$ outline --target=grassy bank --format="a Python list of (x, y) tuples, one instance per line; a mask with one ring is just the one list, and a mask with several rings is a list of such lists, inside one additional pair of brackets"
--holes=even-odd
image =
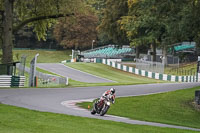
[(95, 133), (103, 133), (101, 132), (110, 133), (114, 133), (112, 132), (119, 133), (123, 132), (128, 133), (197, 133), (194, 131), (176, 129), (164, 128), (147, 126), (133, 125), (116, 122), (101, 120), (85, 118), (66, 115), (42, 112), (34, 111), (17, 107), (0, 104), (0, 133)]
[(182, 76), (189, 75), (195, 75), (197, 70), (197, 63), (195, 62), (192, 63), (182, 64), (179, 65), (179, 67), (169, 67), (165, 68), (165, 72), (164, 73), (172, 75)]
[[(133, 119), (139, 120), (148, 121), (178, 125), (200, 128), (200, 111), (196, 110), (193, 106), (192, 103), (194, 99), (194, 94), (195, 90), (200, 89), (200, 87), (196, 87), (191, 89), (181, 90), (159, 94), (150, 95), (146, 96), (128, 97), (124, 98), (117, 98), (116, 100), (116, 104), (112, 106), (108, 112), (109, 114), (126, 117)], [(93, 105), (90, 103), (81, 103), (80, 105), (86, 108), (87, 108), (88, 104)]]
[(73, 68), (89, 73), (94, 75), (115, 81), (115, 83), (105, 83), (102, 85), (124, 85), (139, 84), (156, 83), (162, 83), (163, 81), (152, 79), (136, 75), (116, 69), (106, 65), (97, 63), (98, 64), (92, 63), (67, 63), (66, 65)]
[(26, 63), (29, 64), (30, 64), (30, 62), (34, 57), (38, 52), (39, 54), (37, 62), (40, 63), (58, 63), (64, 60), (70, 59), (72, 57), (68, 56), (71, 54), (71, 50), (61, 51), (52, 51), (36, 50), (13, 50), (13, 57), (15, 61), (19, 61), (22, 55), (26, 55), (27, 57)]
[[(193, 62), (191, 63), (185, 63), (177, 65), (169, 65), (164, 68), (164, 74), (173, 75), (180, 76), (195, 75), (197, 70), (197, 62)], [(127, 66), (136, 68), (136, 63), (134, 62), (123, 62), (122, 64), (126, 65)]]

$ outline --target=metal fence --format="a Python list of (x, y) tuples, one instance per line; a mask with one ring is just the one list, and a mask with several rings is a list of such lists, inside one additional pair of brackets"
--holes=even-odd
[(173, 64), (177, 66), (179, 66), (179, 57), (170, 55), (168, 55), (167, 58), (167, 64)]
[[(167, 55), (167, 64), (173, 64), (177, 66), (179, 65), (179, 57), (170, 55)], [(162, 63), (162, 55), (156, 55), (156, 62), (158, 62)], [(153, 56), (149, 55), (146, 55), (146, 57), (147, 59), (145, 60), (149, 61), (153, 61)]]
[[(42, 86), (46, 87), (51, 86), (51, 87), (53, 86), (64, 85), (68, 85), (68, 78), (66, 77), (67, 78), (57, 76), (55, 75), (48, 74), (36, 71), (36, 75), (38, 78), (38, 86), (40, 87), (44, 87)], [(26, 72), (30, 73), (30, 68), (26, 67), (24, 68), (23, 68)], [(20, 66), (18, 63), (17, 68), (20, 69), (22, 68), (18, 66)]]
[(164, 65), (163, 64), (159, 62), (145, 61), (141, 59), (136, 59), (136, 68), (142, 70), (144, 70), (157, 73), (162, 73), (163, 75), (164, 71)]
[(36, 75), (39, 79), (39, 84), (41, 85), (45, 85), (52, 84), (50, 85), (56, 84), (58, 84), (61, 85), (59, 84), (68, 85), (68, 79), (66, 78), (61, 77), (49, 74), (47, 74), (40, 72), (36, 71)]

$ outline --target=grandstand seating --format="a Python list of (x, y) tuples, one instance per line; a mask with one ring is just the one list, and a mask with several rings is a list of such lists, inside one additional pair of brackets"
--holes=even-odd
[(184, 42), (180, 45), (176, 46), (174, 46), (174, 50), (176, 51), (180, 51), (190, 49), (194, 49), (196, 47), (196, 43), (194, 42), (189, 43), (191, 42)]
[(118, 57), (118, 56), (132, 52), (133, 50), (129, 47), (116, 48), (113, 46), (107, 46), (109, 47), (105, 47), (93, 50), (93, 51), (84, 52), (83, 54), (85, 58), (91, 58), (96, 57), (105, 58)]

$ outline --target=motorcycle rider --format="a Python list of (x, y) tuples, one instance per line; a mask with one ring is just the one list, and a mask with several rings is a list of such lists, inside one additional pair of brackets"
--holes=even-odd
[(100, 99), (100, 101), (102, 101), (109, 95), (111, 95), (111, 99), (113, 104), (115, 103), (115, 88), (110, 88), (110, 90), (105, 91)]
[[(115, 102), (115, 90), (114, 88), (110, 88), (110, 90), (105, 91), (101, 97), (102, 98), (100, 98), (96, 101), (95, 102), (92, 111), (91, 109), (91, 114), (94, 114), (92, 115), (96, 114), (96, 113), (101, 115), (102, 116), (106, 113), (110, 106), (110, 103), (111, 101), (113, 105)], [(103, 102), (105, 102), (105, 100), (109, 100), (110, 101), (106, 103), (109, 105), (107, 105)], [(104, 109), (103, 111), (101, 110)], [(106, 106), (104, 106), (105, 104)]]

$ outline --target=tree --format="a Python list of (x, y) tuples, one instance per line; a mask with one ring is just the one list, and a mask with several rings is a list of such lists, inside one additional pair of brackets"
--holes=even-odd
[(90, 48), (93, 40), (96, 40), (97, 36), (97, 32), (96, 29), (98, 22), (98, 18), (94, 15), (90, 13), (91, 14), (84, 15), (78, 14), (80, 15), (75, 15), (75, 19), (74, 17), (69, 17), (64, 19), (60, 19), (58, 24), (55, 26), (54, 31), (54, 35), (56, 39), (60, 44), (62, 46), (65, 48), (81, 49)]
[(108, 0), (86, 0), (86, 4), (91, 7), (98, 17), (100, 21), (101, 21), (101, 20), (103, 17), (103, 10), (104, 10), (106, 6), (106, 1)]
[[(106, 1), (108, 0), (86, 0), (88, 5), (91, 7), (92, 7), (93, 10), (98, 17), (99, 21), (98, 23), (101, 24), (102, 21), (104, 16), (104, 11), (106, 7)], [(97, 40), (96, 45), (105, 45), (113, 43), (111, 39), (109, 38), (107, 33), (105, 32), (107, 31), (101, 30), (102, 31), (99, 30), (97, 34)]]
[(13, 61), (12, 53), (13, 41), (13, 33), (16, 32), (22, 27), (26, 25), (34, 27), (34, 33), (35, 31), (39, 39), (45, 39), (46, 32), (47, 28), (51, 27), (51, 25), (55, 22), (54, 18), (64, 17), (73, 15), (82, 9), (81, 7), (82, 0), (72, 0), (74, 1), (68, 0), (0, 0), (1, 12), (3, 12), (3, 33), (2, 37), (3, 39), (2, 50), (3, 52), (2, 63), (8, 63)]
[(106, 6), (104, 11), (104, 15), (100, 24), (98, 27), (98, 30), (101, 34), (101, 32), (105, 32), (108, 36), (115, 44), (120, 45), (128, 44), (128, 40), (124, 31), (120, 29), (120, 26), (117, 21), (121, 19), (121, 17), (126, 15), (128, 12), (127, 1), (125, 0), (107, 0), (106, 2)]
[(153, 46), (153, 59), (155, 62), (156, 58), (156, 38), (157, 40), (156, 34), (158, 30), (158, 23), (156, 20), (155, 12), (153, 8), (156, 7), (152, 4), (155, 4), (151, 1), (145, 1), (129, 0), (128, 3), (129, 10), (128, 15), (129, 16), (123, 16), (121, 20), (120, 20), (117, 22), (121, 25), (121, 29), (125, 31), (126, 31), (126, 33), (131, 45), (136, 47), (137, 59), (139, 56), (139, 47), (140, 47), (147, 44)]
[(182, 19), (181, 20), (179, 23), (180, 26), (182, 30), (183, 34), (185, 40), (191, 41), (195, 41), (197, 44), (197, 52), (199, 56), (200, 54), (200, 23), (200, 1), (196, 0), (189, 0), (191, 1), (186, 1), (188, 2), (184, 4), (187, 5), (183, 7), (180, 14)]
[[(186, 0), (178, 0), (174, 1), (164, 0), (150, 0), (152, 1), (146, 0), (141, 1), (135, 0), (128, 0), (128, 5), (129, 9), (128, 16), (124, 16), (119, 22), (121, 24), (121, 28), (126, 31), (127, 37), (128, 37), (131, 44), (136, 46), (141, 45), (148, 44), (152, 44), (153, 48), (153, 59), (155, 62), (156, 58), (156, 47), (158, 46), (163, 48), (163, 55), (165, 58), (167, 53), (166, 51), (169, 45), (176, 42), (184, 39), (185, 34), (181, 31), (180, 22), (182, 22), (182, 17), (181, 13), (185, 6), (187, 5), (188, 1)], [(166, 63), (166, 60), (164, 60), (164, 63)]]

